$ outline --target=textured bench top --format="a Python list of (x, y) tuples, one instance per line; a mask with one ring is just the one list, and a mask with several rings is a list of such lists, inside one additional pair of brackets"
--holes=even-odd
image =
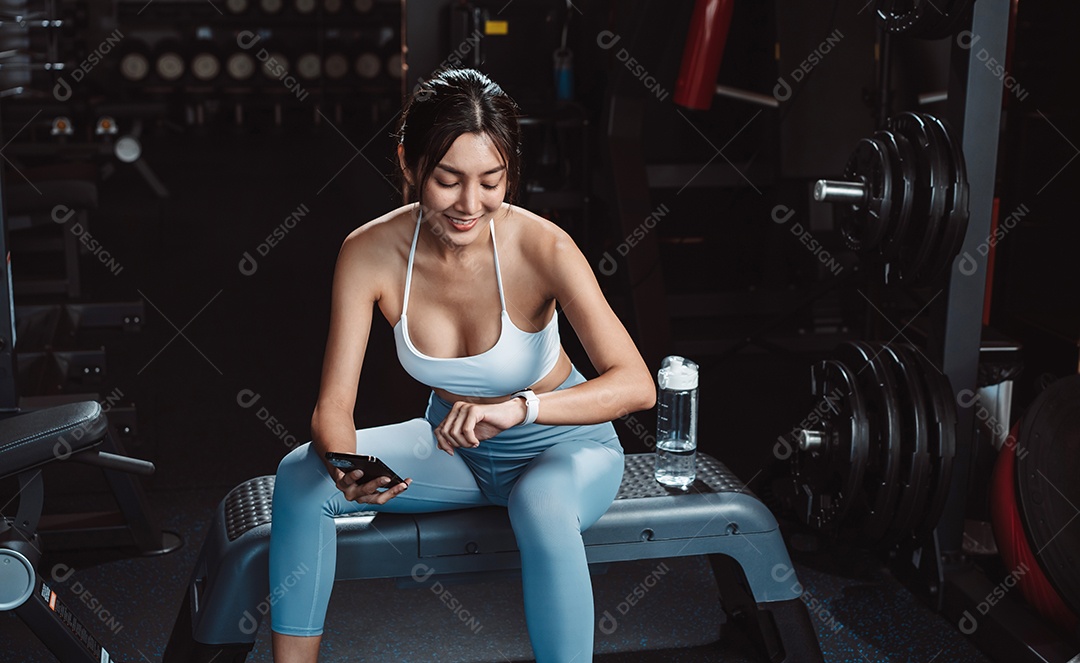
[[(685, 499), (697, 495), (732, 493), (749, 493), (742, 482), (721, 462), (706, 454), (697, 453), (697, 479), (689, 491), (670, 490), (656, 482), (653, 476), (654, 464), (654, 454), (625, 455), (625, 468), (616, 501), (661, 498)], [(263, 476), (246, 481), (235, 488), (224, 499), (225, 528), (230, 542), (251, 529), (271, 522), (274, 476)], [(460, 513), (465, 510), (413, 515), (417, 516), (434, 517), (445, 517)], [(374, 511), (361, 511), (342, 518), (351, 518), (375, 515)]]

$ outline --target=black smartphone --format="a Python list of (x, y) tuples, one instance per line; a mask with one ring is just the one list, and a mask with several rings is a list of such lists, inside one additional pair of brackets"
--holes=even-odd
[(383, 476), (389, 477), (391, 482), (382, 487), (389, 488), (405, 482), (380, 459), (374, 456), (331, 452), (326, 452), (325, 456), (330, 464), (346, 473), (355, 470), (360, 470), (364, 473), (359, 482), (364, 483)]

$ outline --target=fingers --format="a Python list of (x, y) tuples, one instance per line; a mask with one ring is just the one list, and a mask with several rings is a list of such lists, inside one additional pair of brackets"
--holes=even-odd
[(337, 468), (333, 468), (335, 484), (338, 488), (344, 492), (350, 489), (354, 486), (358, 484), (360, 479), (364, 474), (361, 470), (354, 470), (349, 472), (345, 472)]
[(412, 482), (411, 478), (406, 478), (405, 481), (385, 490), (379, 490), (386, 487), (393, 481), (388, 477), (383, 476), (364, 483), (357, 482), (341, 488), (347, 500), (359, 503), (382, 504), (405, 491)]
[[(374, 499), (366, 501), (375, 504), (384, 504), (388, 501), (406, 490), (412, 479), (406, 479), (404, 483), (398, 484), (382, 492), (377, 492), (373, 495)], [(390, 479), (387, 477), (381, 477), (386, 480), (383, 484), (389, 483)]]
[(443, 451), (452, 456), (454, 455), (453, 446), (447, 441), (445, 437), (440, 431), (437, 430), (435, 431), (438, 442), (436, 447)]
[(453, 448), (474, 448), (479, 446), (480, 441), (475, 432), (477, 423), (483, 420), (483, 406), (464, 402), (457, 402), (436, 429), (434, 433), (438, 441), (438, 447), (453, 456)]

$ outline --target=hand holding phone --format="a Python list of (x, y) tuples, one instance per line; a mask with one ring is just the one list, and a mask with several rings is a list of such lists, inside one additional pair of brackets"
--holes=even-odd
[(359, 483), (365, 483), (383, 477), (389, 477), (390, 481), (381, 487), (390, 488), (405, 482), (381, 460), (374, 456), (332, 452), (326, 452), (325, 457), (330, 464), (346, 473), (359, 469), (363, 474)]

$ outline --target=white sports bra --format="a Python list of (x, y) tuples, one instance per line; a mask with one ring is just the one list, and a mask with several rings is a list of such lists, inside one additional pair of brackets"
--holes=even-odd
[(543, 329), (535, 333), (522, 331), (512, 323), (506, 308), (494, 230), (494, 219), (489, 221), (494, 253), (497, 280), (501, 305), (501, 333), (495, 345), (485, 352), (476, 355), (448, 358), (430, 357), (418, 351), (409, 339), (407, 312), (414, 258), (422, 216), (421, 208), (409, 255), (402, 313), (394, 329), (395, 340), (398, 358), (404, 369), (414, 378), (427, 386), (440, 388), (455, 394), (482, 397), (494, 397), (508, 395), (533, 385), (553, 369), (560, 357), (560, 342), (557, 310)]

